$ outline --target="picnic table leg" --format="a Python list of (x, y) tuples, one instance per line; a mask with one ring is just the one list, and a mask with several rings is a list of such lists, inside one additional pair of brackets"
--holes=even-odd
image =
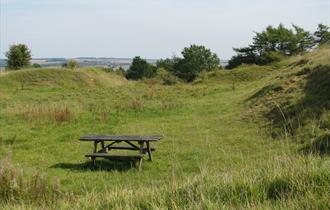
[[(98, 141), (94, 141), (94, 146), (93, 153), (96, 153), (97, 151), (97, 147)], [(91, 157), (93, 167), (94, 166), (97, 165), (95, 163), (96, 157)]]
[(101, 141), (101, 147), (103, 152), (106, 153), (107, 153), (107, 149), (105, 147), (104, 141)]
[(150, 145), (150, 142), (146, 142), (147, 146), (147, 151), (149, 156), (149, 160), (152, 161), (152, 157)]
[(94, 146), (93, 153), (96, 153), (97, 151), (97, 147), (98, 141), (94, 141)]
[(139, 142), (140, 148), (140, 154), (144, 154), (144, 141), (140, 141), (142, 142)]
[[(140, 148), (140, 154), (144, 154), (144, 141), (140, 141), (142, 142), (139, 142)], [(138, 163), (138, 170), (141, 171), (142, 169), (142, 164), (143, 158), (141, 158), (143, 157), (139, 158)]]

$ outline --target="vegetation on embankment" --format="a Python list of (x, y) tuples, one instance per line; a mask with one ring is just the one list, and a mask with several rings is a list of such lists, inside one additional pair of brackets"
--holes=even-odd
[(277, 75), (272, 78), (272, 81), (267, 81), (266, 85), (252, 95), (247, 100), (253, 108), (252, 110), (263, 113), (268, 120), (271, 134), (274, 137), (278, 137), (289, 136), (297, 142), (306, 145), (301, 151), (322, 154), (329, 154), (330, 150), (330, 58), (330, 50), (329, 46), (325, 46), (315, 51), (304, 55), (291, 58), (282, 62), (283, 68), (277, 72)]
[[(330, 167), (329, 150), (322, 146), (320, 152), (310, 152), (309, 146), (324, 138), (329, 130), (329, 68), (329, 47), (324, 47), (309, 53), (265, 66), (245, 65), (231, 71), (220, 70), (201, 74), (192, 84), (179, 83), (169, 86), (163, 86), (156, 80), (128, 81), (122, 76), (97, 69), (81, 69), (75, 70), (43, 69), (23, 70), (9, 73), (0, 77), (0, 158), (6, 163), (0, 166), (0, 206), (6, 209), (19, 208), (85, 209), (90, 208), (139, 209), (207, 209), (226, 208), (230, 209), (245, 208), (256, 209), (275, 208), (298, 209), (304, 208), (325, 209), (329, 208)], [(78, 142), (78, 137), (87, 133), (162, 134), (165, 138), (157, 144), (153, 163), (145, 161), (143, 171), (139, 172), (128, 165), (98, 160), (98, 168), (93, 171), (83, 155), (91, 150), (91, 145)], [(42, 178), (33, 178), (36, 171), (42, 171)]]

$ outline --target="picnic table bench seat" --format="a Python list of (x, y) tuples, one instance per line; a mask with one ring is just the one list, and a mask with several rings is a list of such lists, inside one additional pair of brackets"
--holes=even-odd
[(90, 154), (86, 154), (85, 157), (99, 157), (115, 159), (120, 159), (124, 158), (133, 159), (138, 159), (143, 158), (144, 155), (142, 154), (116, 154), (100, 153), (88, 153)]

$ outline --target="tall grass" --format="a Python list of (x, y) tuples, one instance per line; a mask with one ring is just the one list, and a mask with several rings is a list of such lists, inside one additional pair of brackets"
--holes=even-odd
[(69, 121), (73, 119), (73, 114), (71, 110), (67, 104), (63, 104), (65, 105), (57, 106), (52, 106), (54, 105), (48, 106), (29, 106), (24, 109), (20, 114), (23, 119), (29, 122), (40, 121), (45, 120), (49, 120), (57, 123), (61, 123)]
[(35, 203), (45, 205), (51, 205), (60, 197), (61, 193), (59, 182), (58, 180), (51, 180), (43, 173), (36, 171), (29, 173), (25, 171), (18, 165), (14, 164), (10, 155), (0, 158), (0, 204), (9, 203), (21, 203), (30, 204)]
[[(77, 198), (72, 207), (72, 200), (63, 200), (57, 205), (61, 208), (90, 209), (88, 208), (99, 209), (222, 209), (271, 208), (278, 205), (283, 208), (302, 209), (330, 209), (330, 201), (326, 198), (330, 198), (330, 173), (320, 167), (321, 161), (319, 158), (308, 156), (309, 157), (284, 155), (277, 157), (273, 160), (269, 162), (267, 167), (258, 169), (254, 168), (247, 168), (234, 172), (218, 172), (211, 168), (202, 166), (199, 174), (191, 177), (187, 177), (182, 181), (177, 181), (175, 177), (160, 186), (140, 186), (136, 188), (130, 188), (124, 185), (120, 185), (112, 188), (102, 193), (92, 192)], [(317, 203), (314, 199), (318, 199)]]

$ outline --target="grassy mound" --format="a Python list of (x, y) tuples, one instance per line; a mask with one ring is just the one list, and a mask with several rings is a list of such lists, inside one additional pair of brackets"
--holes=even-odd
[(122, 77), (113, 73), (110, 74), (96, 68), (87, 68), (85, 69), (76, 70), (60, 69), (28, 69), (17, 71), (8, 72), (8, 73), (0, 77), (0, 86), (3, 88), (18, 88), (22, 89), (26, 88), (43, 87), (53, 87), (72, 88), (76, 88), (102, 86), (114, 86), (123, 85), (128, 82)]
[(325, 154), (330, 152), (329, 138), (330, 116), (330, 48), (326, 46), (313, 52), (284, 61), (280, 70), (272, 77), (272, 81), (268, 82), (252, 95), (248, 98), (248, 102), (252, 105), (254, 111), (261, 111), (268, 119), (271, 124), (270, 126), (271, 132), (274, 137), (289, 135), (293, 136), (296, 141), (310, 145), (310, 152), (320, 153)]

